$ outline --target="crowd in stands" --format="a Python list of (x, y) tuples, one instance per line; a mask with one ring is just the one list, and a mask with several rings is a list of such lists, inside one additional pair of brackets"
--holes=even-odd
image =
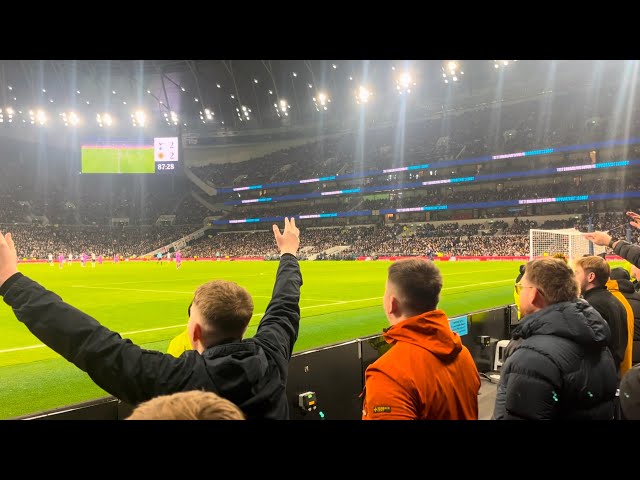
[[(529, 251), (529, 232), (530, 228), (551, 229), (575, 228), (580, 231), (599, 230), (614, 230), (626, 236), (624, 215), (611, 213), (593, 215), (589, 226), (589, 215), (576, 216), (569, 219), (548, 220), (542, 223), (522, 217), (509, 221), (501, 220), (478, 223), (451, 222), (404, 224), (386, 226), (370, 225), (305, 228), (300, 250), (300, 258), (333, 259), (352, 259), (361, 256), (404, 255), (425, 255), (429, 250), (448, 256), (516, 256), (527, 255)], [(88, 252), (110, 256), (116, 253), (125, 257), (140, 256), (177, 240), (198, 229), (198, 225), (168, 226), (120, 226), (106, 227), (17, 225), (0, 225), (0, 229), (11, 232), (18, 241), (20, 258), (46, 259), (49, 253), (57, 256), (60, 252), (78, 254)], [(270, 230), (219, 232), (209, 229), (204, 236), (191, 242), (182, 252), (184, 257), (212, 258), (219, 257), (258, 257), (277, 258), (277, 250)], [(334, 247), (346, 247), (335, 253), (325, 252)], [(636, 230), (631, 230), (632, 240), (640, 240)]]
[[(584, 232), (589, 230), (588, 214), (567, 220), (550, 220), (540, 223), (516, 217), (511, 223), (501, 220), (482, 223), (471, 223), (445, 222), (436, 226), (432, 223), (418, 224), (410, 228), (398, 224), (391, 226), (365, 226), (301, 229), (304, 233), (300, 253), (306, 258), (317, 254), (316, 259), (350, 259), (363, 256), (400, 255), (424, 255), (430, 250), (448, 256), (520, 256), (529, 254), (529, 232), (530, 228), (553, 229), (574, 228)], [(215, 257), (218, 252), (223, 257), (227, 256), (272, 257), (275, 251), (267, 229), (251, 232), (235, 233), (236, 242), (231, 235), (210, 233), (184, 249), (186, 256)], [(624, 235), (625, 231), (619, 228), (625, 224), (624, 215), (607, 213), (592, 216), (591, 228), (605, 230), (616, 229)], [(349, 247), (336, 253), (328, 254), (323, 252), (337, 246)], [(633, 239), (638, 235), (632, 231)]]
[[(364, 200), (360, 197), (350, 196), (339, 198), (317, 200), (313, 199), (303, 202), (282, 202), (245, 205), (233, 208), (224, 218), (232, 219), (253, 218), (262, 218), (302, 214), (327, 213), (362, 210), (376, 210), (386, 208), (400, 208), (450, 204), (473, 203), (526, 199), (536, 199), (599, 194), (597, 193), (617, 193), (625, 191), (637, 191), (640, 187), (640, 181), (632, 179), (596, 178), (581, 180), (554, 178), (556, 179), (533, 183), (508, 185), (508, 183), (474, 185), (473, 187), (460, 185), (454, 188), (436, 188), (387, 194), (387, 198), (374, 200)], [(566, 208), (570, 208), (574, 205), (570, 204)]]
[(18, 255), (20, 259), (27, 258), (46, 259), (50, 253), (56, 258), (61, 252), (66, 256), (70, 253), (76, 258), (82, 253), (101, 255), (109, 257), (115, 254), (125, 257), (142, 256), (149, 252), (168, 244), (185, 236), (197, 229), (192, 226), (169, 226), (165, 227), (151, 226), (144, 227), (130, 226), (96, 227), (72, 226), (0, 225), (0, 231), (11, 231), (18, 247)]
[(182, 250), (183, 254), (188, 257), (208, 258), (223, 257), (262, 257), (266, 255), (277, 255), (277, 247), (274, 242), (272, 232), (265, 230), (253, 232), (236, 232), (228, 234), (223, 233), (215, 235), (207, 235), (197, 240)]
[[(455, 158), (468, 158), (539, 149), (626, 136), (636, 136), (640, 130), (640, 116), (634, 114), (629, 123), (627, 132), (615, 119), (614, 111), (602, 103), (598, 112), (580, 102), (583, 93), (567, 94), (494, 108), (485, 107), (442, 119), (431, 119), (407, 124), (404, 134), (405, 147), (402, 153), (393, 147), (397, 133), (395, 127), (381, 128), (368, 132), (361, 148), (355, 132), (274, 153), (265, 157), (227, 165), (208, 165), (191, 169), (199, 177), (217, 186), (241, 186), (296, 180), (366, 171), (376, 171), (406, 165), (432, 163)], [(535, 159), (530, 159), (528, 166), (519, 157), (500, 164), (498, 168), (530, 168)], [(481, 166), (482, 173), (490, 173), (495, 161)], [(253, 192), (244, 192), (250, 197)]]

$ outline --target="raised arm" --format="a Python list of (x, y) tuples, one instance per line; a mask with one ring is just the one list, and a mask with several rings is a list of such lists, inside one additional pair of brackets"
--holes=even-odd
[(174, 392), (183, 387), (175, 378), (189, 379), (188, 372), (192, 370), (196, 355), (185, 355), (181, 360), (160, 352), (144, 349), (105, 327), (89, 315), (64, 302), (59, 296), (17, 271), (16, 251), (10, 234), (3, 236), (0, 232), (0, 294), (12, 309), (18, 320), (25, 324), (32, 334), (50, 348), (88, 374), (95, 383), (109, 393), (125, 401), (134, 404), (161, 394), (173, 393), (166, 386), (171, 384)]
[(299, 303), (302, 278), (298, 261), (296, 257), (299, 245), (299, 230), (296, 226), (294, 218), (285, 218), (284, 230), (281, 234), (277, 225), (273, 225), (274, 237), (281, 254), (281, 256), (271, 300), (260, 323), (254, 338), (258, 339), (274, 352), (289, 360), (299, 331), (300, 313)]

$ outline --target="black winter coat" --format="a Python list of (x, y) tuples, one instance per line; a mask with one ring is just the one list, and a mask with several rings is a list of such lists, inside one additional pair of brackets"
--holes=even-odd
[(607, 290), (606, 286), (597, 286), (583, 293), (583, 298), (596, 309), (608, 324), (611, 332), (611, 337), (609, 343), (609, 347), (611, 351), (618, 370), (625, 354), (628, 342), (628, 328), (627, 311), (625, 307), (612, 293)]
[(617, 387), (617, 376), (616, 367), (610, 351), (607, 347), (610, 334), (609, 326), (592, 306), (580, 299), (573, 302), (564, 302), (552, 305), (524, 317), (519, 325), (514, 329), (508, 355), (501, 371), (493, 419), (601, 419), (608, 420), (614, 418), (614, 400)]

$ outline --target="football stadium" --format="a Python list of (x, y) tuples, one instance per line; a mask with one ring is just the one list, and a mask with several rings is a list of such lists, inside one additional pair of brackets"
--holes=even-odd
[[(640, 212), (640, 106), (635, 98), (639, 61), (519, 60), (339, 60), (124, 60), (34, 61), (2, 60), (0, 111), (0, 295), (0, 419), (123, 419), (146, 400), (185, 391), (207, 389), (236, 404), (247, 418), (308, 420), (364, 418), (401, 418), (392, 391), (399, 388), (417, 403), (408, 409), (421, 419), (560, 418), (632, 418), (618, 397), (629, 398), (624, 376), (640, 361), (640, 305), (633, 248), (640, 243), (634, 212)], [(559, 412), (540, 414), (535, 405), (517, 403), (510, 395), (533, 398), (536, 394), (511, 389), (534, 387), (512, 379), (528, 351), (559, 348), (549, 337), (559, 338), (602, 375), (584, 374), (597, 398), (559, 406)], [(561, 311), (557, 304), (597, 317), (586, 322), (598, 345), (588, 347), (570, 336), (549, 312)], [(420, 354), (407, 352), (406, 336), (437, 315), (445, 321), (421, 331)], [(427, 345), (444, 336), (456, 347), (444, 358)], [(596, 291), (620, 310), (617, 320), (600, 311)], [(454, 376), (465, 354), (474, 382)], [(570, 383), (540, 372), (553, 393)], [(456, 414), (432, 408), (444, 391)], [(548, 318), (551, 326), (536, 334), (533, 319)], [(450, 386), (427, 387), (445, 372)], [(464, 390), (478, 396), (467, 414)], [(503, 406), (496, 388), (501, 381), (507, 393)], [(572, 377), (558, 364), (558, 378)]]

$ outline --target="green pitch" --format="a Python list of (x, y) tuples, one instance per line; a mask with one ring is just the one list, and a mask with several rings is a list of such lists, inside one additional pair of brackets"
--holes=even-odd
[[(152, 261), (147, 263), (111, 263), (83, 268), (78, 264), (61, 269), (44, 264), (19, 266), (22, 272), (61, 296), (63, 300), (90, 314), (106, 326), (145, 348), (166, 351), (169, 341), (186, 327), (188, 306), (196, 287), (210, 279), (232, 280), (246, 288), (254, 298), (255, 314), (248, 329), (247, 336), (253, 335), (270, 298), (278, 262), (184, 262), (181, 270), (176, 270), (174, 263), (163, 262), (162, 267)], [(295, 347), (296, 352), (378, 333), (388, 324), (382, 310), (381, 301), (389, 262), (373, 261), (369, 262), (301, 262), (304, 285), (301, 290), (301, 323), (299, 337)], [(86, 374), (42, 344), (17, 320), (8, 306), (2, 302), (0, 306), (0, 420), (107, 396)], [(438, 262), (444, 278), (444, 287), (439, 305), (450, 317), (470, 312), (513, 303), (513, 285), (520, 262)]]
[(136, 147), (124, 148), (97, 148), (83, 147), (81, 160), (83, 173), (155, 173), (155, 166), (154, 151), (153, 147), (140, 148)]

